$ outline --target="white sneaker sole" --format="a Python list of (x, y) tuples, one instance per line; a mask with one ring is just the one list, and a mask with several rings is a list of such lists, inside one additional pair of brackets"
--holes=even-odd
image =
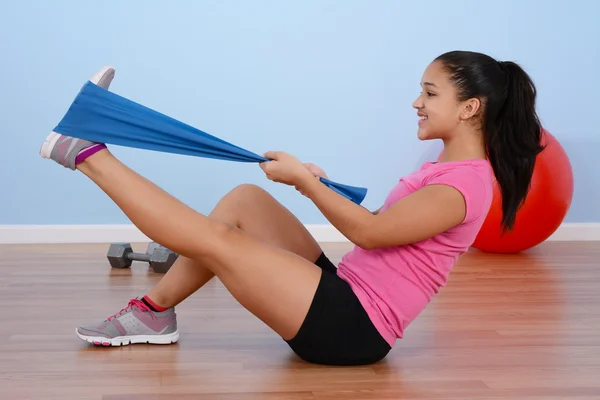
[(179, 339), (179, 332), (177, 331), (170, 334), (158, 335), (145, 335), (123, 336), (112, 338), (89, 336), (80, 334), (76, 328), (76, 333), (79, 338), (89, 343), (99, 346), (121, 346), (133, 344), (171, 344), (176, 343)]
[(40, 154), (43, 158), (48, 159), (50, 159), (53, 148), (59, 139), (61, 135), (55, 132), (51, 132), (46, 138), (40, 149)]
[(90, 81), (95, 84), (107, 90), (110, 86), (115, 75), (115, 69), (111, 66), (105, 66), (100, 70), (90, 77)]

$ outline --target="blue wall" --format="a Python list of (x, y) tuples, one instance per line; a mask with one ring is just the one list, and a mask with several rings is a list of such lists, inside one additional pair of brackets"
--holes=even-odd
[[(539, 112), (545, 126), (560, 140), (571, 158), (576, 176), (575, 196), (567, 222), (600, 222), (598, 150), (600, 146), (598, 101), (600, 52), (599, 2), (536, 1), (470, 2), (347, 1), (139, 1), (135, 2), (33, 1), (4, 1), (0, 7), (0, 189), (0, 224), (114, 224), (130, 222), (105, 194), (82, 176), (38, 157), (38, 148), (50, 129), (55, 126), (86, 79), (101, 66), (111, 63), (118, 71), (111, 90), (253, 151), (284, 150), (322, 166), (335, 181), (370, 188), (364, 206), (377, 208), (399, 176), (410, 172), (439, 151), (439, 143), (422, 143), (416, 139), (417, 118), (411, 104), (420, 91), (419, 82), (424, 68), (437, 54), (454, 49), (484, 51), (495, 57), (520, 62), (533, 77), (539, 89)], [(264, 186), (307, 223), (326, 223), (316, 208), (292, 188), (267, 181), (257, 165), (187, 157), (123, 148), (112, 148), (123, 161), (197, 210), (208, 213), (220, 197), (237, 184), (249, 182)]]

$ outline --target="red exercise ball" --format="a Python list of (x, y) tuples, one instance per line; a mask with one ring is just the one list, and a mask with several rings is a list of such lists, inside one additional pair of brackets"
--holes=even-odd
[(565, 151), (556, 138), (547, 131), (542, 130), (542, 143), (547, 146), (537, 157), (531, 184), (531, 189), (524, 204), (517, 213), (514, 228), (502, 235), (501, 221), (502, 217), (500, 186), (494, 180), (494, 193), (491, 208), (472, 246), (482, 251), (498, 253), (514, 253), (529, 249), (543, 242), (555, 232), (562, 222), (570, 207), (573, 195), (574, 187), (572, 167)]

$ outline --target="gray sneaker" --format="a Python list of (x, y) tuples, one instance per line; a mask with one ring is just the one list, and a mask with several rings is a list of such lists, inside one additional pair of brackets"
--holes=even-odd
[(176, 315), (173, 307), (161, 312), (154, 312), (143, 302), (138, 298), (130, 300), (127, 307), (102, 322), (81, 326), (76, 329), (76, 334), (80, 339), (99, 346), (120, 346), (139, 343), (158, 344), (169, 344), (177, 342), (179, 338)]
[[(44, 158), (53, 160), (63, 166), (70, 169), (75, 170), (77, 162), (77, 156), (81, 154), (86, 157), (92, 154), (100, 149), (106, 146), (85, 140), (62, 135), (52, 131), (47, 137), (40, 149), (40, 155)], [(115, 69), (107, 66), (94, 74), (90, 79), (91, 82), (105, 89), (108, 89), (115, 75)]]

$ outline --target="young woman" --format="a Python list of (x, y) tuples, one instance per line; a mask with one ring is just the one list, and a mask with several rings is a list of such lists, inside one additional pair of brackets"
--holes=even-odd
[[(444, 148), (441, 158), (400, 179), (378, 211), (371, 212), (324, 186), (317, 177), (324, 174), (317, 166), (303, 164), (291, 154), (271, 151), (263, 155), (270, 161), (259, 164), (268, 179), (290, 185), (312, 200), (332, 225), (356, 245), (337, 267), (331, 263), (299, 220), (260, 187), (241, 185), (225, 196), (208, 216), (199, 214), (123, 164), (103, 145), (51, 132), (40, 150), (42, 156), (86, 175), (104, 191), (146, 236), (181, 255), (174, 265), (151, 292), (130, 301), (127, 307), (104, 321), (76, 328), (77, 336), (96, 345), (124, 345), (132, 343), (174, 343), (179, 337), (174, 307), (216, 275), (240, 304), (274, 330), (303, 360), (332, 365), (357, 365), (377, 362), (386, 356), (396, 341), (444, 284), (455, 262), (472, 244), (491, 206), (493, 175), (501, 185), (505, 228), (509, 229), (528, 191), (536, 156), (540, 151), (541, 128), (535, 109), (536, 90), (528, 75), (514, 62), (499, 62), (481, 53), (457, 51), (440, 55), (425, 69), (421, 84), (423, 90), (413, 104), (418, 113), (418, 137), (422, 140), (442, 139)], [(105, 68), (90, 79), (107, 90), (114, 76), (113, 68)]]

